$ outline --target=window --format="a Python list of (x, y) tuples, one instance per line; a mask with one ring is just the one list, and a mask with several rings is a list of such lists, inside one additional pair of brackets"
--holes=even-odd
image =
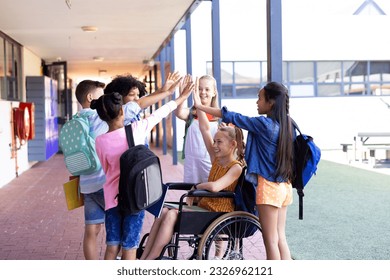
[(314, 71), (313, 62), (290, 62), (287, 71), (289, 71), (289, 78), (290, 82), (297, 83), (305, 83), (310, 82), (311, 84), (314, 80)]
[(252, 61), (254, 62), (235, 62), (234, 65), (235, 82), (238, 84), (244, 84), (248, 83), (255, 84), (260, 84), (261, 77), (261, 73), (260, 62), (256, 62)]
[(318, 87), (318, 96), (340, 96), (341, 88), (340, 84), (334, 84), (336, 85), (330, 84), (319, 84)]
[(221, 69), (222, 83), (225, 84), (229, 84), (233, 83), (233, 63), (231, 62), (221, 62)]
[(0, 53), (0, 83), (1, 99), (18, 101), (21, 100), (21, 91), (22, 78), (20, 74), (21, 72), (21, 46), (17, 43), (2, 33), (0, 33)]
[(236, 91), (238, 99), (239, 98), (258, 98), (258, 93), (260, 89), (260, 87), (253, 85), (249, 85), (245, 86), (236, 86)]
[[(354, 95), (390, 95), (390, 61), (283, 61), (283, 82), (288, 88), (291, 97), (313, 97), (318, 96), (322, 97), (331, 96)], [(267, 80), (267, 61), (221, 61), (222, 75), (222, 91), (221, 96), (224, 98), (256, 98), (260, 88), (266, 84)], [(208, 69), (211, 73), (211, 63), (207, 62)]]
[(341, 72), (342, 70), (340, 61), (327, 61), (325, 62), (317, 62), (317, 79), (316, 77), (317, 82), (322, 83), (332, 83), (341, 82)]

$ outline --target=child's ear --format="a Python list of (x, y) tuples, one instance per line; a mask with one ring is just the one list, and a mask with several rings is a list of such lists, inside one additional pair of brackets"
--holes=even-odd
[(236, 140), (233, 140), (232, 142), (232, 146), (235, 148), (237, 148), (238, 144)]
[(93, 97), (91, 93), (88, 93), (86, 99), (87, 97), (87, 101), (90, 103), (93, 99)]

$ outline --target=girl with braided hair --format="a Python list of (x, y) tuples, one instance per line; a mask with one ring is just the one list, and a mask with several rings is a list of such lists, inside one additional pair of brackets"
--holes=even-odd
[[(132, 260), (136, 259), (136, 250), (138, 247), (144, 216), (144, 210), (132, 215), (123, 216), (119, 210), (118, 206), (117, 195), (119, 191), (120, 165), (120, 157), (128, 148), (124, 123), (123, 97), (117, 92), (105, 94), (96, 99), (91, 101), (91, 108), (96, 109), (100, 118), (108, 124), (108, 132), (97, 137), (95, 143), (96, 147), (96, 151), (106, 176), (106, 181), (103, 186), (104, 192), (105, 209), (106, 241), (107, 246), (104, 258), (114, 260), (122, 247), (122, 259), (128, 259)], [(186, 100), (190, 94), (193, 88), (193, 82), (189, 80), (186, 84), (180, 96), (162, 106), (146, 118), (131, 123), (135, 145), (145, 144), (145, 138), (153, 128), (157, 124), (164, 118), (168, 116), (180, 104)], [(180, 80), (176, 81), (177, 86)]]
[(292, 187), (291, 183), (293, 176), (293, 132), (291, 120), (289, 116), (289, 101), (288, 90), (283, 84), (276, 82), (269, 82), (258, 92), (257, 109), (260, 116), (254, 117), (244, 116), (238, 113), (228, 111), (226, 107), (219, 109), (205, 106), (198, 100), (194, 98), (195, 105), (198, 109), (217, 117), (221, 117), (223, 122), (230, 123), (248, 131), (245, 159), (247, 164), (247, 179), (257, 186), (256, 202), (259, 212), (259, 220), (262, 227), (267, 259), (292, 259), (286, 238), (285, 231), (287, 208), (292, 202)]

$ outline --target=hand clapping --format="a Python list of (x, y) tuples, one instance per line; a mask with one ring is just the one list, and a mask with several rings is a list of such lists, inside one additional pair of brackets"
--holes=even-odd
[(199, 79), (197, 76), (195, 84), (195, 88), (193, 96), (194, 106), (197, 108), (200, 104), (201, 106), (201, 102), (199, 94)]
[(191, 75), (186, 75), (183, 79), (179, 86), (180, 94), (188, 97), (193, 90), (195, 85), (194, 84), (192, 80), (192, 79)]
[(175, 73), (169, 73), (168, 75), (165, 83), (161, 89), (161, 91), (169, 91), (172, 95), (182, 78), (178, 71), (173, 72)]

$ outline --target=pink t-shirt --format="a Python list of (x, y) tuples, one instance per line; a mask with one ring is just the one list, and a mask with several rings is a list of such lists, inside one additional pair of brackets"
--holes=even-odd
[[(103, 169), (106, 175), (106, 181), (103, 187), (104, 189), (105, 209), (107, 210), (116, 207), (118, 203), (116, 195), (117, 196), (119, 187), (120, 165), (120, 157), (128, 148), (125, 131), (124, 127), (114, 131), (103, 134), (97, 137), (95, 142), (97, 154), (100, 160)], [(145, 137), (147, 137), (154, 126), (176, 109), (177, 105), (175, 101), (170, 101), (155, 111), (148, 117), (139, 121), (136, 121), (131, 124), (132, 128), (135, 145), (141, 144), (145, 144)]]

